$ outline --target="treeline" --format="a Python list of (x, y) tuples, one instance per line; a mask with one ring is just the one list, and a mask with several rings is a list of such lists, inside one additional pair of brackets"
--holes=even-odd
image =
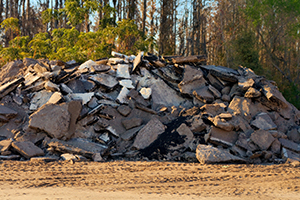
[(300, 109), (300, 51), (299, 47), (300, 37), (300, 1), (276, 0), (166, 0), (159, 1), (151, 0), (38, 0), (0, 0), (1, 43), (0, 48), (0, 66), (8, 61), (25, 57), (59, 59), (66, 61), (74, 59), (78, 61), (83, 61), (89, 59), (96, 59), (109, 56), (112, 50), (127, 54), (135, 54), (139, 51), (146, 51), (163, 55), (184, 55), (207, 54), (209, 64), (219, 65), (236, 68), (240, 65), (251, 68), (257, 73), (275, 81), (288, 100)]

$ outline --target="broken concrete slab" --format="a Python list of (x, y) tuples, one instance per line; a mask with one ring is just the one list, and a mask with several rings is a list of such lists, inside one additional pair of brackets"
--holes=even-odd
[(18, 112), (17, 112), (14, 110), (7, 107), (3, 105), (0, 105), (0, 115), (4, 117), (8, 120), (9, 120), (17, 116)]
[(252, 87), (250, 87), (246, 92), (244, 96), (244, 97), (251, 98), (256, 98), (261, 96), (261, 92), (256, 89)]
[(117, 67), (117, 73), (116, 77), (121, 78), (130, 79), (131, 77), (130, 78), (129, 68), (130, 66), (126, 64), (118, 64)]
[(235, 162), (245, 162), (245, 160), (231, 154), (227, 151), (222, 149), (220, 149), (207, 145), (198, 144), (196, 151), (196, 156), (200, 164), (209, 164), (216, 163)]
[(142, 52), (139, 52), (137, 56), (135, 58), (133, 62), (133, 67), (131, 73), (132, 73), (141, 65), (143, 56), (144, 54), (143, 50)]
[(227, 120), (222, 119), (218, 116), (215, 117), (211, 119), (213, 120), (211, 120), (213, 124), (217, 127), (226, 131), (232, 131), (234, 129), (234, 125), (228, 122), (225, 121)]
[(293, 127), (292, 129), (287, 132), (287, 137), (294, 142), (299, 143), (300, 143), (300, 128), (298, 127)]
[(183, 123), (176, 129), (177, 133), (181, 136), (184, 137), (184, 143), (180, 144), (177, 144), (177, 145), (173, 147), (169, 147), (169, 149), (173, 150), (177, 150), (181, 148), (188, 148), (193, 140), (194, 136), (194, 135), (187, 125), (184, 123)]
[[(70, 81), (67, 83), (68, 89), (69, 87), (72, 91), (71, 93), (85, 93), (86, 91), (86, 89), (82, 80), (75, 79)], [(93, 82), (92, 80), (91, 82)], [(67, 92), (69, 93), (71, 92)], [(95, 83), (94, 84), (95, 86)]]
[(135, 101), (137, 103), (141, 105), (148, 106), (150, 105), (149, 101), (147, 101), (135, 90), (130, 90), (129, 94), (128, 92), (128, 97), (129, 97)]
[(34, 71), (37, 73), (44, 74), (42, 73), (50, 71), (45, 65), (40, 63), (36, 63), (33, 67)]
[(246, 117), (247, 118), (251, 118), (251, 107), (252, 103), (250, 99), (242, 97), (236, 96), (235, 96), (230, 103), (228, 107), (228, 112), (233, 114), (236, 115), (241, 115)]
[(201, 115), (197, 115), (193, 116), (188, 122), (190, 123), (190, 129), (192, 132), (199, 133), (205, 130), (207, 126), (203, 121), (201, 118)]
[(251, 78), (247, 79), (243, 77), (239, 77), (238, 85), (239, 89), (243, 91), (247, 91), (251, 86), (252, 88), (255, 83), (255, 81)]
[(140, 118), (132, 118), (130, 119), (126, 119), (122, 120), (122, 123), (126, 130), (132, 129), (132, 128), (141, 126), (143, 122), (144, 121)]
[(96, 75), (91, 75), (90, 74), (89, 79), (93, 81), (97, 84), (103, 86), (108, 89), (112, 89), (118, 85), (118, 82), (115, 77), (112, 76), (107, 74), (94, 74)]
[(215, 98), (220, 99), (222, 95), (221, 94), (216, 88), (211, 85), (209, 85), (208, 88), (209, 91), (213, 94)]
[(134, 147), (137, 149), (143, 149), (147, 147), (158, 138), (158, 136), (164, 132), (165, 130), (165, 126), (155, 117), (149, 121), (138, 133), (133, 144), (133, 148)]
[(300, 154), (293, 151), (290, 151), (290, 150), (286, 148), (282, 148), (282, 157), (286, 159), (287, 160), (292, 161), (290, 162), (294, 161), (298, 161), (299, 163), (300, 159)]
[(53, 94), (54, 93), (44, 90), (41, 91), (36, 93), (35, 93), (32, 99), (31, 100), (30, 110), (36, 110), (47, 103)]
[(125, 80), (120, 80), (119, 83), (120, 85), (129, 89), (134, 89), (135, 87), (134, 88), (133, 84), (131, 80), (129, 80), (123, 79)]
[(93, 154), (92, 158), (94, 162), (101, 162), (105, 161), (101, 155), (100, 153), (97, 153)]
[(127, 116), (130, 114), (131, 110), (132, 109), (128, 106), (126, 105), (122, 105), (117, 108), (117, 109), (120, 114), (126, 117)]
[(43, 150), (38, 147), (31, 142), (29, 141), (26, 141), (22, 142), (14, 142), (12, 143), (12, 147), (23, 156), (28, 159), (32, 157), (41, 156), (45, 155), (44, 154)]
[(98, 64), (92, 60), (89, 60), (80, 65), (78, 69), (81, 70), (88, 69), (89, 71), (92, 67), (93, 66)]
[(179, 56), (179, 57), (172, 58), (172, 62), (177, 64), (190, 63), (195, 63), (202, 62), (206, 61), (207, 57), (206, 59), (206, 55), (194, 55), (190, 56), (184, 57)]
[(219, 144), (225, 146), (225, 147), (232, 146), (234, 145), (238, 138), (238, 133), (234, 131), (226, 131), (216, 127), (212, 127), (209, 133), (210, 135), (210, 136), (209, 140), (213, 143)]
[(69, 94), (66, 96), (65, 97), (69, 98), (69, 101), (73, 100), (82, 101), (82, 105), (84, 105), (88, 103), (92, 98), (95, 94), (96, 93), (91, 92), (89, 93), (75, 93)]
[(117, 98), (117, 102), (121, 104), (127, 104), (128, 102), (128, 97), (127, 97), (130, 91), (125, 87), (123, 87), (120, 92)]
[(88, 158), (92, 158), (92, 157), (95, 153), (99, 153), (102, 154), (107, 148), (107, 146), (92, 142), (86, 139), (78, 138), (79, 139), (74, 139), (67, 141), (63, 141), (55, 139), (52, 139), (48, 144), (49, 147), (53, 148), (53, 150), (58, 152), (75, 154), (82, 155)]
[(60, 139), (63, 138), (69, 129), (70, 121), (71, 116), (68, 110), (68, 105), (66, 104), (59, 105), (51, 104), (47, 104), (43, 106), (29, 117), (30, 121), (29, 122), (29, 127), (42, 130), (46, 132), (52, 137)]
[(204, 77), (203, 73), (201, 69), (197, 69), (191, 66), (187, 65), (185, 65), (184, 76), (182, 81), (178, 84), (178, 88), (179, 88), (181, 93), (188, 94), (192, 95), (194, 90), (205, 86), (206, 82), (206, 81), (204, 78)]
[(24, 73), (22, 72), (26, 69), (27, 65), (26, 67), (23, 62), (20, 60), (17, 60), (9, 62), (8, 63), (1, 67), (0, 82), (1, 83), (7, 82), (18, 75), (20, 75)]
[(5, 140), (1, 140), (0, 143), (0, 154), (2, 155), (3, 152), (8, 151), (13, 141), (12, 139), (7, 139)]
[(300, 144), (298, 144), (290, 140), (285, 139), (281, 138), (279, 138), (279, 140), (282, 146), (292, 151), (300, 153)]
[(132, 140), (136, 135), (144, 126), (141, 126), (137, 127), (130, 129), (125, 132), (120, 135), (122, 136), (120, 136), (123, 140), (128, 141)]
[(256, 114), (255, 121), (254, 119), (251, 123), (251, 125), (259, 129), (266, 130), (272, 130), (277, 129), (277, 125), (275, 124), (267, 113), (262, 112), (257, 115)]
[(250, 138), (253, 142), (259, 146), (261, 150), (267, 150), (271, 145), (274, 141), (275, 139), (268, 131), (262, 130), (257, 130), (252, 133)]
[(46, 90), (49, 90), (53, 92), (60, 91), (59, 87), (57, 87), (59, 86), (55, 84), (50, 81), (46, 81), (44, 86)]
[(272, 83), (265, 80), (263, 80), (259, 83), (262, 84), (262, 91), (268, 100), (272, 102), (272, 103), (276, 103), (276, 105), (280, 107), (285, 108), (289, 106), (289, 104), (283, 96), (282, 94), (275, 85), (272, 84)]
[(46, 104), (56, 104), (60, 102), (63, 98), (63, 95), (59, 92), (54, 92), (51, 96), (49, 100), (48, 100)]
[(10, 82), (3, 84), (5, 85), (0, 86), (0, 98), (2, 98), (17, 88), (18, 86), (19, 85), (25, 81), (26, 80), (22, 77), (18, 78)]
[(233, 83), (234, 83), (238, 82), (238, 78), (235, 76), (239, 76), (239, 74), (236, 70), (229, 68), (221, 66), (207, 65), (202, 65), (201, 68), (203, 68), (207, 70), (209, 70), (210, 73), (216, 77), (222, 80), (227, 81)]
[(271, 151), (274, 153), (279, 155), (281, 151), (281, 144), (278, 139), (275, 139), (271, 146)]
[(90, 69), (91, 72), (106, 72), (110, 70), (111, 68), (109, 65), (99, 64), (95, 65), (92, 65)]
[(213, 95), (212, 94), (209, 90), (207, 86), (204, 86), (204, 87), (197, 89), (193, 91), (193, 95), (199, 100), (205, 103), (211, 103), (215, 100)]

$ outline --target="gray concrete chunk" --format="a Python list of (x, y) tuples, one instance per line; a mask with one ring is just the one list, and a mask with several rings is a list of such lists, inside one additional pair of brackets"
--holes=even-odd
[(91, 75), (90, 74), (89, 79), (95, 82), (96, 84), (101, 85), (109, 89), (113, 89), (114, 87), (118, 85), (118, 82), (115, 77), (112, 76), (107, 74), (94, 74), (96, 75)]
[(271, 145), (274, 141), (275, 139), (268, 131), (262, 130), (256, 130), (258, 131), (254, 131), (251, 135), (250, 138), (253, 142), (259, 146), (261, 150), (267, 150)]
[(143, 121), (141, 118), (133, 118), (129, 119), (126, 119), (122, 120), (122, 123), (126, 130), (128, 130), (135, 127), (141, 126)]
[(52, 137), (60, 139), (64, 137), (65, 133), (68, 131), (70, 123), (70, 113), (68, 112), (68, 108), (67, 104), (59, 105), (51, 104), (47, 104), (43, 106), (29, 117), (30, 121), (29, 122), (29, 127), (36, 129), (44, 130), (46, 132)]
[(147, 147), (158, 138), (158, 136), (164, 132), (165, 131), (165, 127), (164, 126), (157, 118), (153, 118), (139, 131), (134, 142), (133, 147), (137, 148), (138, 149), (143, 149)]
[(118, 64), (117, 67), (117, 77), (120, 78), (130, 79), (131, 78), (129, 72), (129, 65), (125, 64)]
[(281, 138), (279, 138), (279, 140), (282, 146), (293, 151), (300, 153), (300, 145), (290, 140), (285, 139)]
[(266, 130), (273, 130), (277, 128), (277, 125), (275, 124), (267, 113), (261, 112), (263, 113), (259, 113), (255, 118), (256, 119), (252, 121), (251, 124), (252, 125), (259, 129)]
[(32, 157), (39, 156), (43, 156), (44, 154), (43, 150), (38, 147), (31, 142), (29, 141), (26, 141), (22, 142), (14, 142), (12, 143), (12, 147), (17, 151), (23, 156), (27, 158), (27, 159)]
[(231, 154), (227, 151), (222, 149), (220, 149), (207, 145), (198, 144), (196, 151), (196, 156), (200, 164), (222, 163), (227, 162), (245, 162), (245, 160)]

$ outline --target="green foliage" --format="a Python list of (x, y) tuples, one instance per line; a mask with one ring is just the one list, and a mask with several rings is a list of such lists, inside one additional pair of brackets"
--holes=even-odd
[(64, 12), (65, 12), (68, 19), (68, 24), (74, 27), (83, 22), (85, 18), (85, 16), (90, 14), (97, 10), (98, 8), (98, 3), (100, 3), (96, 0), (82, 0), (82, 5), (80, 0), (67, 0), (65, 1), (65, 5)]
[(12, 18), (8, 18), (4, 20), (3, 21), (0, 25), (5, 31), (5, 32), (12, 31), (12, 33), (17, 34), (15, 35), (19, 35), (20, 32), (19, 21), (17, 18), (10, 17)]
[(239, 63), (237, 64), (245, 67), (250, 68), (256, 72), (256, 74), (262, 74), (262, 68), (260, 64), (259, 57), (259, 53), (256, 47), (256, 39), (254, 33), (251, 31), (247, 31), (239, 34), (235, 41), (233, 42), (233, 46), (235, 53), (234, 55), (235, 63)]
[(133, 20), (123, 19), (124, 20), (118, 22), (118, 26), (114, 29), (114, 31), (117, 36), (117, 41), (118, 47), (117, 45), (117, 50), (126, 54), (133, 54), (134, 52), (141, 51), (145, 51), (147, 48), (147, 44), (143, 41), (145, 41), (145, 39), (142, 34), (142, 32), (138, 30), (137, 26), (134, 22)]
[(7, 62), (11, 61), (22, 58), (20, 56), (20, 49), (15, 47), (8, 47), (6, 48), (2, 48), (2, 50), (0, 52), (0, 65), (4, 65)]
[(287, 101), (291, 103), (296, 107), (299, 109), (300, 109), (300, 89), (296, 86), (293, 84), (285, 84), (284, 86), (283, 84), (281, 88), (279, 85), (280, 90), (283, 91), (283, 94)]
[(50, 37), (48, 33), (39, 33), (34, 36), (34, 37), (28, 44), (30, 48), (31, 52), (33, 52), (33, 53), (32, 57), (36, 59), (41, 58), (46, 58), (49, 54), (51, 51), (51, 42)]
[(115, 20), (114, 17), (113, 17), (116, 12), (116, 10), (110, 6), (109, 5), (105, 5), (102, 9), (101, 7), (98, 9), (105, 13), (104, 14), (103, 19), (100, 20), (100, 28), (104, 29), (105, 28), (109, 26), (116, 26)]

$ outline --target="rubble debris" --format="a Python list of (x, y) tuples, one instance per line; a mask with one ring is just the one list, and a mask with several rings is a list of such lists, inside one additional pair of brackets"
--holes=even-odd
[(28, 59), (12, 61), (1, 68), (0, 87), (0, 159), (8, 159), (42, 161), (64, 159), (70, 159), (74, 162), (87, 159), (99, 162), (117, 159), (126, 159), (130, 160), (149, 159), (208, 163), (231, 162), (245, 162), (250, 163), (275, 162), (279, 159), (292, 160), (300, 160), (300, 111), (284, 99), (275, 83), (255, 74), (251, 69), (240, 67), (236, 70), (220, 66), (206, 65), (206, 56), (196, 55), (186, 57), (178, 56), (158, 56), (148, 53), (141, 52), (136, 56), (129, 56), (112, 51), (113, 58), (106, 58), (95, 61), (90, 60), (80, 65), (74, 61), (69, 62)]
[(218, 163), (239, 162), (243, 162), (241, 163), (247, 162), (243, 159), (238, 157), (231, 154), (227, 151), (223, 149), (216, 148), (209, 145), (205, 145), (199, 144), (197, 147), (196, 152), (196, 156), (198, 160), (201, 164)]

